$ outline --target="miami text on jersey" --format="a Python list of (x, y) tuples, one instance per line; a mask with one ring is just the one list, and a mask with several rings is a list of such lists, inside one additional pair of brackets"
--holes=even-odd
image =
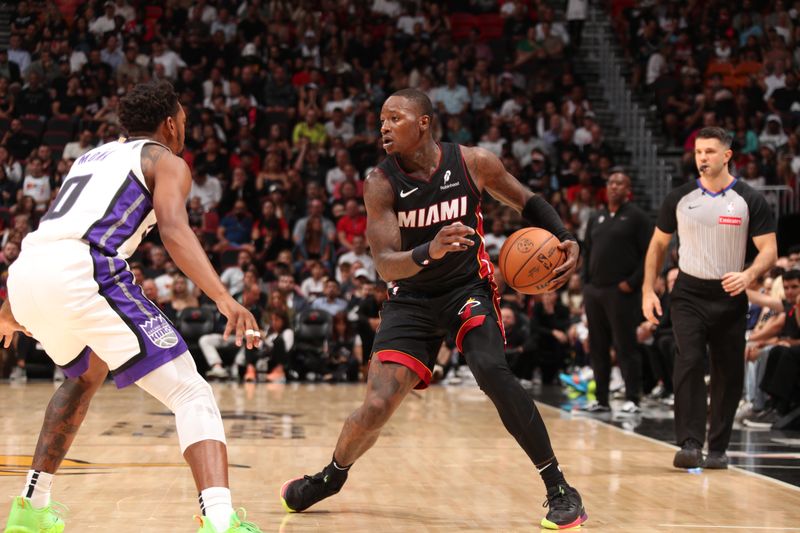
[(416, 228), (429, 226), (441, 222), (465, 217), (467, 213), (467, 197), (463, 195), (460, 197), (445, 201), (425, 207), (408, 211), (398, 211), (398, 223), (401, 228)]

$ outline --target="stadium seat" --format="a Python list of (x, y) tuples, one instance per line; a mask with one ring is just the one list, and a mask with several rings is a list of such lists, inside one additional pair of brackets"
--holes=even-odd
[(37, 118), (21, 118), (22, 128), (24, 132), (34, 137), (39, 141), (41, 138), (44, 130), (45, 124), (43, 121)]
[(486, 14), (482, 14), (476, 17), (477, 21), (477, 26), (480, 31), (480, 36), (481, 40), (490, 40), (497, 39), (503, 36), (505, 25), (505, 19), (498, 14), (492, 13), (488, 13)]
[(449, 16), (453, 40), (458, 40), (466, 38), (469, 34), (472, 28), (477, 27), (477, 21), (474, 15), (467, 13), (454, 13)]

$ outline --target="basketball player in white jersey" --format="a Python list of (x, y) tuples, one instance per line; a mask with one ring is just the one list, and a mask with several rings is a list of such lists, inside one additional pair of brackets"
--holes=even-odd
[(171, 85), (164, 81), (136, 86), (120, 103), (120, 120), (129, 137), (91, 150), (76, 160), (39, 228), (24, 239), (20, 255), (8, 278), (9, 299), (0, 314), (0, 334), (5, 334), (15, 320), (41, 343), (48, 354), (69, 378), (51, 400), (23, 494), (14, 500), (5, 532), (10, 533), (61, 533), (65, 524), (50, 504), (50, 489), (55, 471), (74, 437), (91, 397), (110, 371), (119, 388), (135, 383), (174, 411), (181, 450), (192, 471), (200, 496), (200, 533), (246, 533), (261, 531), (253, 524), (242, 520), (233, 509), (228, 484), (226, 444), (222, 420), (210, 387), (198, 373), (183, 339), (154, 303), (148, 300), (135, 282), (126, 260), (136, 249), (144, 235), (158, 222), (161, 237), (174, 262), (214, 301), (228, 320), (224, 336), (235, 334), (237, 345), (257, 346), (260, 341), (256, 319), (228, 294), (189, 225), (185, 204), (191, 185), (191, 173), (185, 161), (176, 155), (183, 150), (186, 116)]

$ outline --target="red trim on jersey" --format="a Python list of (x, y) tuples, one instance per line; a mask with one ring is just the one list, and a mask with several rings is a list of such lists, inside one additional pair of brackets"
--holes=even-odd
[(486, 318), (486, 315), (477, 315), (469, 318), (463, 322), (458, 331), (455, 340), (456, 346), (460, 352), (463, 352), (462, 345), (464, 336), (471, 330), (483, 324)]
[(423, 389), (428, 387), (432, 378), (431, 370), (419, 360), (413, 356), (409, 354), (395, 350), (381, 350), (374, 354), (382, 362), (392, 362), (407, 367), (419, 376), (420, 381), (415, 387), (415, 389)]
[(479, 236), (479, 240), (478, 249), (476, 255), (479, 265), (478, 273), (481, 278), (486, 278), (492, 291), (494, 308), (496, 313), (497, 323), (500, 329), (504, 342), (506, 342), (505, 330), (501, 319), (500, 306), (500, 298), (497, 286), (494, 280), (494, 265), (485, 249), (484, 242), (483, 218), (480, 207), (480, 201), (476, 206), (476, 232)]
[(489, 279), (489, 283), (492, 291), (493, 299), (493, 303), (497, 318), (497, 323), (500, 329), (503, 339), (505, 345), (506, 342), (506, 336), (504, 326), (502, 322), (500, 308), (500, 297), (498, 289), (493, 277), (492, 275)]
[(438, 173), (441, 167), (444, 157), (443, 149), (440, 143), (436, 143), (440, 150), (439, 160), (437, 166), (433, 172), (429, 175), (427, 179), (416, 177), (411, 176), (404, 171), (397, 161), (396, 156), (392, 155), (390, 157), (392, 161), (401, 173), (409, 179), (422, 182), (427, 184), (431, 182), (432, 177)]
[(476, 199), (480, 202), (481, 194), (473, 180), (467, 166), (461, 150), (461, 145), (456, 145), (458, 149), (464, 173), (466, 177), (467, 181), (469, 185), (469, 189), (473, 194)]
[(483, 279), (488, 277), (493, 280), (493, 274), (494, 270), (493, 265), (489, 256), (485, 249), (484, 242), (484, 237), (483, 218), (480, 207), (480, 201), (476, 205), (475, 215), (476, 217), (476, 226), (475, 230), (479, 237), (478, 248), (476, 254), (476, 258), (479, 265), (478, 269), (479, 277)]

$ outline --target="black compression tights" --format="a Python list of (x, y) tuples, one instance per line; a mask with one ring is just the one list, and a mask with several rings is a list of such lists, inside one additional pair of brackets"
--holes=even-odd
[(517, 441), (535, 465), (541, 467), (554, 459), (554, 454), (545, 425), (533, 401), (512, 373), (506, 361), (502, 336), (497, 323), (487, 318), (485, 322), (465, 335), (462, 345), (465, 358), (479, 386), (493, 402), (505, 427)]

